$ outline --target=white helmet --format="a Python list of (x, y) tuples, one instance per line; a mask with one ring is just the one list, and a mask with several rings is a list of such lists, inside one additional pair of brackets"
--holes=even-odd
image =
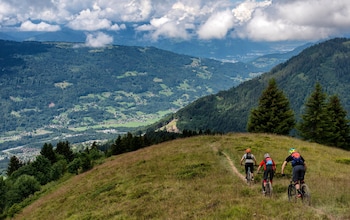
[(264, 158), (269, 158), (270, 156), (267, 152), (264, 156)]

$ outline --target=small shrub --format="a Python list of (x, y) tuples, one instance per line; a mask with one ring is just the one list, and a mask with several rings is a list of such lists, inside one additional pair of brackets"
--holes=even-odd
[(349, 165), (350, 163), (350, 159), (348, 158), (343, 158), (341, 159), (337, 159), (336, 162), (338, 163), (345, 164)]

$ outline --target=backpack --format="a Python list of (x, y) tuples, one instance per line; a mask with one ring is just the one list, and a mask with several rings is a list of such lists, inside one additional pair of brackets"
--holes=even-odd
[(304, 165), (304, 161), (302, 160), (301, 155), (297, 152), (293, 152), (295, 153), (291, 153), (293, 154), (291, 155), (293, 159), (291, 162), (292, 164), (292, 166), (299, 165)]
[(265, 159), (265, 164), (268, 165), (273, 165), (273, 163), (272, 159), (268, 157), (268, 158)]
[(246, 159), (252, 159), (252, 157), (251, 153), (247, 153), (246, 155)]

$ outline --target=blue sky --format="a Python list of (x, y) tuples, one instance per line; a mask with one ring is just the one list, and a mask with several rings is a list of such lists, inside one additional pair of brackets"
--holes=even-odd
[(350, 0), (248, 0), (244, 1), (232, 0), (105, 0), (0, 0), (0, 32), (13, 31), (27, 32), (31, 31), (52, 32), (59, 31), (63, 28), (86, 31), (86, 41), (96, 41), (106, 43), (113, 42), (113, 37), (108, 32), (121, 32), (127, 28), (131, 28), (151, 41), (156, 41), (161, 38), (167, 38), (184, 40), (197, 39), (208, 40), (212, 39), (241, 38), (256, 41), (313, 41), (334, 37), (348, 36), (350, 29)]

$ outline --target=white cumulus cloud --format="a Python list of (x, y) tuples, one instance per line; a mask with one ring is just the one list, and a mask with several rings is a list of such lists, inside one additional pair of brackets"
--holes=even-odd
[(88, 34), (86, 40), (85, 45), (89, 47), (95, 47), (99, 48), (100, 47), (104, 47), (107, 45), (112, 44), (113, 41), (113, 37), (110, 36), (101, 32), (96, 32), (98, 33)]
[(105, 0), (0, 0), (0, 31), (14, 30), (27, 31), (58, 31), (63, 28), (92, 32), (113, 31), (117, 32), (124, 29), (128, 26), (152, 40), (157, 40), (161, 38), (173, 38), (186, 40), (195, 39), (221, 39), (229, 37), (247, 38), (260, 41), (301, 40), (317, 40), (337, 36), (346, 36), (350, 34), (350, 1), (346, 0), (190, 0), (121, 0), (115, 1)]
[(291, 40), (315, 40), (345, 34), (349, 34), (350, 20), (350, 1), (338, 0), (328, 1), (330, 0), (281, 0), (279, 1), (273, 1), (269, 6), (258, 7), (253, 10), (251, 17), (242, 26), (241, 24), (237, 30), (238, 36), (258, 40), (276, 41)]
[(48, 32), (52, 32), (59, 31), (61, 29), (60, 26), (56, 25), (51, 25), (44, 22), (37, 23), (37, 24), (30, 21), (26, 21), (22, 23), (19, 29), (22, 31), (33, 31)]
[(199, 38), (204, 39), (211, 39), (215, 38), (220, 39), (225, 38), (229, 30), (233, 28), (234, 24), (234, 18), (232, 12), (228, 10), (224, 11), (215, 13), (211, 16), (208, 19), (203, 25), (199, 27), (198, 34)]

